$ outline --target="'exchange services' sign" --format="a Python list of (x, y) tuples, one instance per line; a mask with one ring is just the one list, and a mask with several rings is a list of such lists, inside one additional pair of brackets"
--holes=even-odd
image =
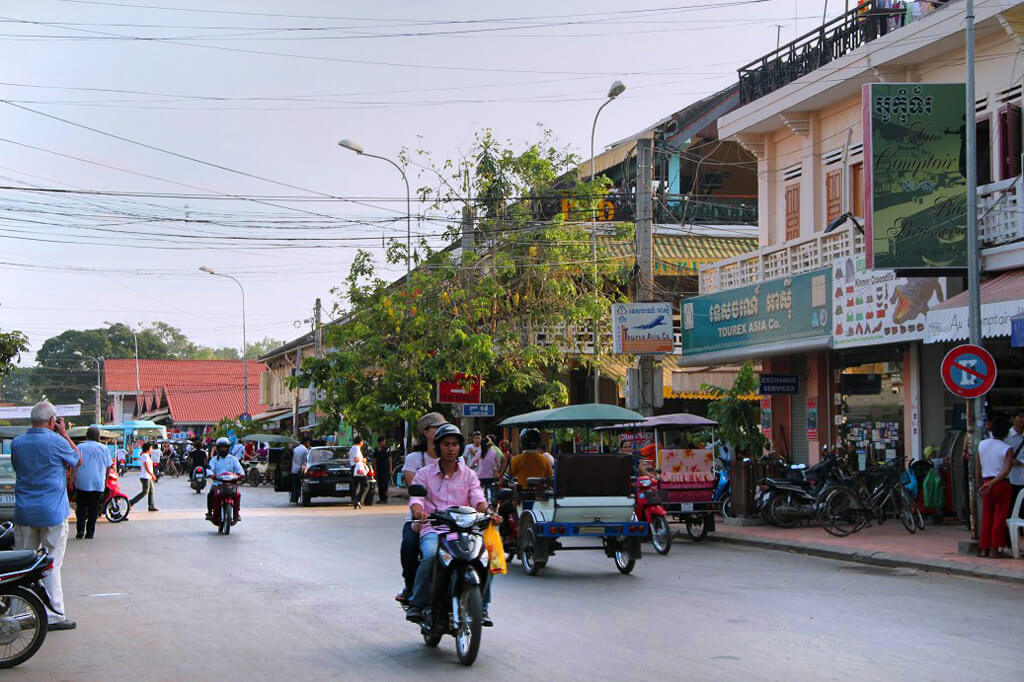
[(830, 333), (831, 323), (830, 305), (831, 271), (827, 269), (718, 293), (686, 299), (682, 302), (683, 354), (689, 355), (826, 335)]

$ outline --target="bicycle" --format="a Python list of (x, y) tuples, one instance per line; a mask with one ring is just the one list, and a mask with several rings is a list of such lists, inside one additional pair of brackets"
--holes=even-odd
[[(912, 534), (917, 531), (920, 514), (899, 480), (901, 471), (894, 466), (889, 465), (882, 468), (855, 473), (849, 477), (845, 483), (838, 485), (824, 495), (818, 507), (818, 521), (827, 532), (838, 537), (844, 537), (863, 529), (874, 519), (881, 525), (887, 518), (887, 511), (891, 508), (895, 517), (899, 518), (905, 529)], [(923, 527), (923, 517), (920, 521)]]

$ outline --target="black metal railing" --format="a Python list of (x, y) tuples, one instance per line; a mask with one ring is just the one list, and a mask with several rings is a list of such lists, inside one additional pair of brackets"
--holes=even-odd
[(897, 4), (878, 0), (873, 0), (832, 19), (815, 30), (738, 69), (741, 106), (750, 103), (855, 50), (859, 47), (903, 26), (908, 4), (918, 5), (923, 14), (948, 4), (952, 0), (912, 1)]

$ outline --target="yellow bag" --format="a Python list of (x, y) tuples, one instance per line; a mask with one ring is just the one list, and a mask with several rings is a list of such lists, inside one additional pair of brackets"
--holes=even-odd
[(490, 572), (493, 574), (505, 574), (507, 571), (504, 548), (498, 528), (495, 524), (492, 523), (487, 526), (483, 533), (483, 537), (490, 559)]

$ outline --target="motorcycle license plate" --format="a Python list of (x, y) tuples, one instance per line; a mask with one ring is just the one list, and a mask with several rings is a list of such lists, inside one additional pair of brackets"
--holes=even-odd
[(578, 534), (583, 535), (603, 535), (605, 531), (605, 526), (580, 526), (578, 529)]
[(15, 495), (12, 493), (5, 493), (0, 495), (0, 503), (9, 504), (13, 504), (15, 501)]
[(346, 488), (344, 484), (339, 483), (335, 485), (335, 490), (339, 492), (345, 490)]
[(686, 512), (692, 512), (694, 508), (694, 507), (693, 503), (681, 503), (681, 511)]

